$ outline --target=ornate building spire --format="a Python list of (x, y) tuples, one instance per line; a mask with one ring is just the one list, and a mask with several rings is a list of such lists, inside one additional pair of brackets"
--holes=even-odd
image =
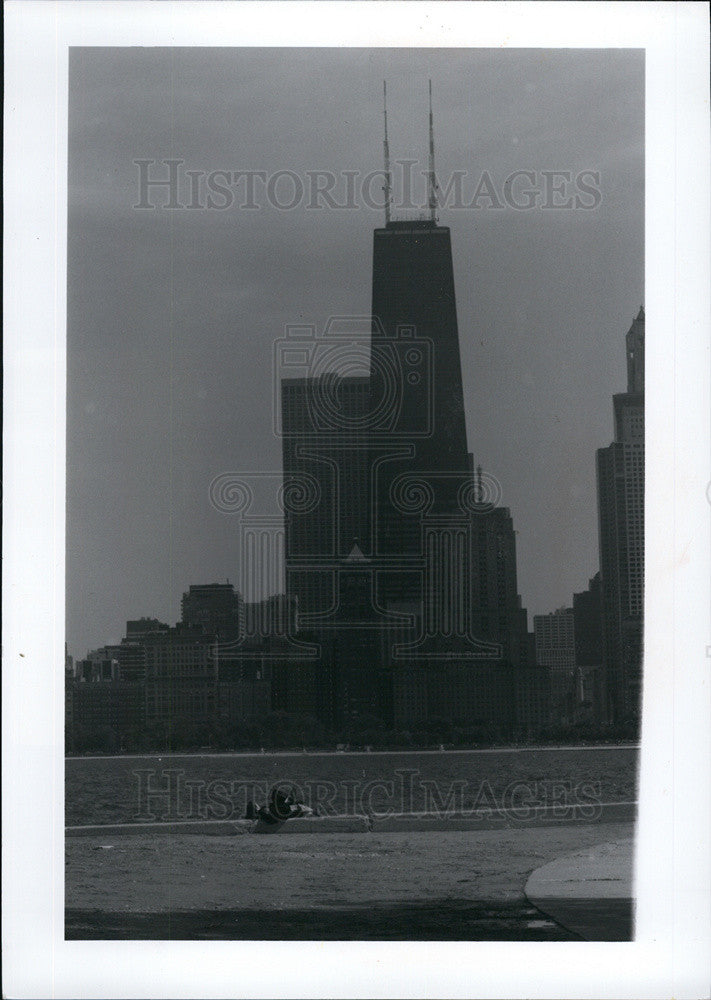
[(638, 314), (626, 336), (627, 364), (627, 393), (633, 393), (644, 392), (644, 368), (645, 346), (645, 317), (643, 305)]

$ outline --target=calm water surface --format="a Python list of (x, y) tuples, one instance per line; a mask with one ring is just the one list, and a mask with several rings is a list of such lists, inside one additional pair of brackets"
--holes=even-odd
[(296, 785), (302, 799), (327, 814), (426, 811), (448, 808), (456, 811), (487, 807), (494, 809), (525, 803), (544, 804), (634, 801), (637, 796), (638, 747), (571, 747), (449, 751), (422, 751), (347, 753), (190, 754), (70, 758), (66, 760), (66, 821), (68, 826), (176, 819), (235, 819), (243, 816), (248, 798), (263, 803), (270, 787), (277, 782)]

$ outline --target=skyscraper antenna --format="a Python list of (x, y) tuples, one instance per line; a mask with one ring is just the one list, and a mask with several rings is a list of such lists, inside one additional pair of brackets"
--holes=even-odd
[(432, 83), (429, 79), (429, 158), (428, 181), (428, 203), (430, 218), (433, 223), (436, 222), (436, 189), (435, 166), (434, 143), (433, 117), (432, 104)]
[(386, 82), (384, 79), (383, 84), (384, 114), (384, 165), (385, 183), (383, 188), (385, 195), (385, 217), (386, 225), (390, 223), (391, 219), (391, 180), (387, 117), (386, 86)]

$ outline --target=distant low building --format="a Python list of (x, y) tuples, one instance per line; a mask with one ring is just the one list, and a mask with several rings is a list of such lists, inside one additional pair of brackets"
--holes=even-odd
[(210, 652), (215, 643), (215, 636), (204, 633), (203, 628), (179, 625), (165, 632), (146, 636), (144, 640), (146, 669), (145, 681), (146, 697), (146, 722), (148, 726), (158, 723), (172, 726), (214, 722), (217, 717), (218, 689), (217, 659)]
[(531, 664), (515, 670), (516, 734), (520, 739), (535, 739), (551, 725), (551, 670)]
[(503, 663), (445, 662), (426, 665), (405, 665), (393, 669), (394, 724), (396, 729), (407, 730), (424, 726), (431, 720), (448, 720), (455, 727), (481, 729), (482, 734), (491, 734), (499, 738), (506, 738), (514, 731), (516, 722), (515, 709), (516, 695), (515, 680), (516, 668)]
[(134, 641), (156, 633), (164, 633), (168, 631), (171, 626), (153, 618), (143, 617), (137, 620), (129, 620), (126, 624), (126, 639), (129, 641)]
[(271, 682), (259, 678), (249, 680), (218, 682), (218, 716), (220, 723), (236, 730), (240, 723), (262, 716), (271, 711)]
[(72, 656), (68, 654), (67, 646), (65, 642), (65, 683), (64, 687), (65, 699), (65, 753), (71, 753), (75, 750), (74, 729), (74, 688), (75, 684), (74, 675), (74, 661)]
[(144, 695), (144, 685), (107, 679), (88, 683), (74, 683), (73, 688), (73, 723), (74, 739), (83, 749), (86, 742), (100, 736), (103, 742), (100, 748), (108, 750), (119, 750), (132, 735), (142, 733), (145, 724)]
[(246, 634), (251, 637), (288, 636), (294, 636), (298, 628), (298, 617), (297, 613), (298, 603), (295, 595), (276, 594), (256, 602), (247, 602), (244, 606), (244, 626)]
[(72, 676), (66, 676), (66, 700), (68, 708), (66, 721), (68, 745), (73, 749), (91, 749), (118, 750), (145, 728), (144, 686), (140, 680), (122, 676), (120, 658), (123, 651), (120, 645), (102, 647), (88, 652), (84, 659), (75, 661)]
[(119, 643), (91, 651), (67, 673), (66, 696), (67, 748), (119, 750), (127, 745), (167, 745), (172, 742), (211, 741), (219, 731), (221, 739), (229, 739), (229, 733), (243, 723), (271, 711), (271, 666), (280, 638), (262, 637), (235, 651), (228, 642), (220, 647), (216, 635), (205, 630), (202, 624), (169, 626), (150, 618), (127, 622), (126, 635)]
[(236, 635), (244, 628), (245, 616), (245, 605), (242, 597), (232, 584), (211, 583), (190, 586), (188, 591), (183, 594), (181, 604), (181, 620), (184, 625), (201, 628), (206, 632), (223, 638), (229, 635)]
[(568, 724), (575, 721), (576, 691), (575, 629), (573, 609), (564, 607), (545, 615), (535, 615), (533, 619), (535, 640), (536, 665), (549, 670), (550, 680), (551, 724)]
[(598, 572), (589, 582), (587, 590), (574, 594), (573, 603), (575, 634), (575, 653), (578, 713), (581, 719), (599, 724), (606, 721), (603, 660), (602, 614), (602, 593), (600, 573)]

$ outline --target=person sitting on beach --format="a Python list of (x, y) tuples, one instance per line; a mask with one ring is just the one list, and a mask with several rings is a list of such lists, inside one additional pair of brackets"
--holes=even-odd
[(298, 802), (296, 791), (292, 785), (287, 791), (276, 785), (270, 791), (267, 806), (256, 807), (255, 802), (249, 802), (247, 806), (246, 819), (256, 819), (267, 827), (279, 828), (287, 819), (305, 816), (313, 816), (317, 813), (310, 807), (304, 803)]

